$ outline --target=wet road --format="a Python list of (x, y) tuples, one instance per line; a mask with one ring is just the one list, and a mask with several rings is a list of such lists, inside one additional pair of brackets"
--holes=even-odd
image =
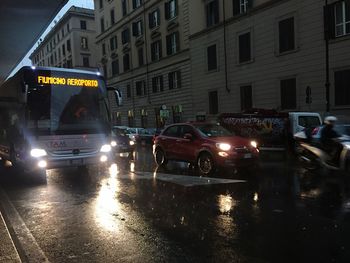
[(321, 176), (318, 172), (311, 173), (303, 170), (293, 163), (277, 160), (265, 160), (255, 174), (236, 174), (226, 171), (220, 171), (211, 178), (199, 178), (194, 170), (183, 163), (169, 163), (167, 167), (157, 170), (154, 166), (150, 149), (142, 148), (137, 152), (135, 163), (118, 162), (111, 167), (94, 167), (86, 171), (70, 170), (60, 171), (54, 170), (48, 171), (48, 185), (36, 185), (29, 183), (13, 171), (1, 170), (1, 198), (2, 209), (13, 229), (21, 229), (19, 236), (15, 237), (22, 259), (56, 262), (350, 262), (350, 181), (342, 175)]

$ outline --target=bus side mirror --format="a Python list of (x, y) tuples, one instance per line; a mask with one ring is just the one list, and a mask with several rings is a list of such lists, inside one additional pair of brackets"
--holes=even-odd
[(117, 106), (122, 106), (122, 95), (121, 91), (117, 88), (111, 87), (107, 87), (108, 92), (109, 91), (112, 91), (113, 96), (115, 103), (116, 101)]

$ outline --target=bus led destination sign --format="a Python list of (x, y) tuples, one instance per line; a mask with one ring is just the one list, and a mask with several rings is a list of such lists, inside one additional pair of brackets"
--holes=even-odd
[(62, 85), (75, 86), (86, 87), (97, 88), (98, 86), (98, 82), (97, 80), (85, 79), (74, 78), (54, 77), (42, 76), (38, 76), (37, 80), (38, 82), (38, 84), (47, 85)]

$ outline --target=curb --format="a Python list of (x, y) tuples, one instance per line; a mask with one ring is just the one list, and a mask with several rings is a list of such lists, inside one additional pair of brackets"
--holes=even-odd
[(1, 238), (0, 249), (0, 262), (7, 262), (20, 263), (22, 262), (16, 248), (6, 224), (0, 210), (0, 234)]

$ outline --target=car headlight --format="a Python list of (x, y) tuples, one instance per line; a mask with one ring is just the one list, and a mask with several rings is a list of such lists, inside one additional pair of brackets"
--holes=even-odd
[(231, 145), (226, 143), (218, 143), (217, 142), (216, 147), (223, 151), (229, 151), (231, 149)]
[(129, 143), (131, 146), (135, 145), (135, 142), (134, 141), (130, 141)]
[(350, 144), (345, 144), (345, 147), (348, 149), (350, 149)]
[(250, 143), (252, 147), (257, 148), (258, 146), (257, 142), (255, 141), (251, 141)]
[(115, 141), (111, 141), (111, 145), (112, 147), (116, 147), (117, 146), (117, 142)]
[(30, 155), (35, 158), (38, 158), (43, 157), (47, 155), (47, 152), (43, 149), (35, 148), (30, 151)]
[(111, 151), (111, 145), (106, 144), (102, 146), (100, 150), (100, 152), (106, 153)]

